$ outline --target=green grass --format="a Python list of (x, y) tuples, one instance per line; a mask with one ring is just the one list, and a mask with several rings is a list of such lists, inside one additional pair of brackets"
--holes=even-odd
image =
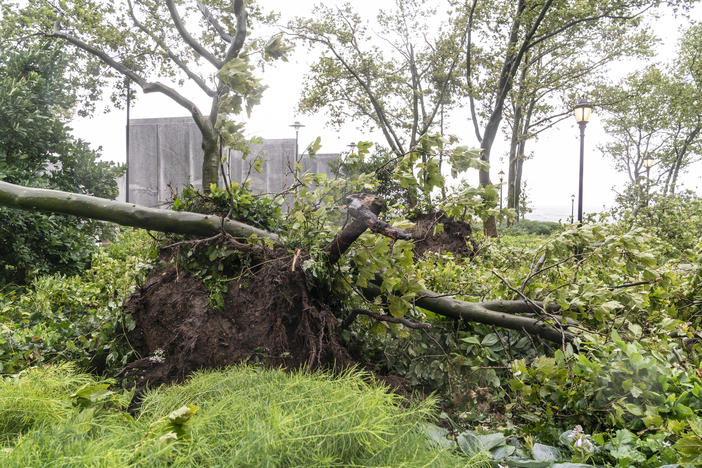
[[(235, 367), (219, 372), (204, 372), (194, 375), (183, 385), (160, 388), (149, 392), (137, 417), (133, 418), (122, 410), (123, 398), (114, 399), (113, 403), (81, 410), (72, 406), (70, 396), (79, 386), (92, 381), (89, 377), (76, 375), (69, 366), (28, 371), (16, 378), (6, 378), (0, 383), (4, 407), (0, 409), (0, 425), (4, 444), (0, 451), (0, 467), (21, 467), (230, 466), (236, 467), (323, 466), (451, 467), (475, 466), (481, 462), (462, 457), (455, 452), (434, 447), (422, 427), (432, 417), (434, 401), (410, 402), (387, 392), (381, 386), (365, 384), (361, 373), (351, 372), (338, 376), (321, 373), (287, 373), (251, 367)], [(199, 409), (183, 427), (187, 435), (176, 438), (168, 414), (188, 404), (197, 405)]]

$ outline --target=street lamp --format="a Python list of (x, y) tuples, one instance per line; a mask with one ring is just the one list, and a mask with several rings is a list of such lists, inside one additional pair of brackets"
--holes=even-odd
[(647, 155), (643, 160), (643, 164), (646, 169), (647, 184), (646, 185), (646, 205), (648, 205), (649, 199), (648, 194), (649, 196), (650, 184), (650, 170), (653, 165), (654, 161), (653, 157), (649, 155)]
[(588, 122), (592, 112), (593, 106), (583, 97), (576, 105), (574, 108), (574, 114), (580, 129), (580, 160), (579, 183), (578, 214), (579, 225), (582, 225), (583, 193), (583, 182), (584, 160), (584, 136), (585, 128)]
[(504, 209), (503, 208), (503, 182), (505, 174), (503, 170), (499, 170), (501, 171), (498, 174), (498, 175), (500, 182), (500, 210)]
[(129, 176), (130, 168), (130, 120), (131, 98), (131, 88), (130, 81), (127, 77), (126, 82), (126, 156), (125, 187), (125, 202), (130, 203), (130, 180)]
[(575, 196), (573, 193), (570, 198), (571, 198), (571, 224), (573, 224), (574, 220), (574, 206)]
[(299, 148), (298, 144), (299, 136), (299, 129), (306, 126), (297, 121), (296, 121), (292, 124), (288, 126), (295, 128), (296, 134), (296, 161), (299, 156)]

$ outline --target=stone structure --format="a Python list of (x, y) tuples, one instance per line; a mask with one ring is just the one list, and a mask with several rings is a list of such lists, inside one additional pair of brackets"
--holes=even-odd
[[(120, 181), (120, 194), (118, 199), (124, 201), (128, 190), (129, 202), (151, 207), (165, 206), (172, 200), (172, 191), (180, 191), (189, 183), (202, 189), (201, 171), (203, 155), (201, 134), (191, 117), (171, 118), (132, 119), (129, 129), (130, 140), (128, 189), (124, 177)], [(251, 187), (255, 193), (280, 193), (293, 183), (292, 171), (295, 164), (296, 145), (294, 139), (270, 139), (252, 147), (252, 153), (244, 161), (238, 151), (223, 150), (229, 159), (224, 168), (231, 182), (243, 182), (248, 175), (251, 182)], [(339, 154), (318, 154), (314, 158), (304, 157), (300, 160), (304, 171), (329, 174), (329, 163), (338, 158)], [(263, 157), (264, 163), (260, 174), (250, 167), (259, 155)]]

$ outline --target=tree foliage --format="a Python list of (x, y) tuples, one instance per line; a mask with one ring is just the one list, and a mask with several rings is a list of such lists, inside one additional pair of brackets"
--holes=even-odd
[[(436, 12), (448, 7), (444, 2), (431, 3), (414, 1), (396, 1), (392, 7), (380, 12), (375, 22), (371, 22), (359, 15), (350, 4), (335, 8), (320, 5), (314, 10), (312, 18), (299, 18), (289, 26), (292, 35), (312, 47), (321, 47), (321, 55), (308, 74), (300, 103), (301, 110), (308, 112), (324, 110), (334, 126), (341, 126), (350, 120), (360, 127), (370, 124), (383, 133), (387, 145), (396, 156), (402, 156), (416, 147), (423, 136), (432, 133), (438, 133), (444, 109), (455, 105), (454, 88), (459, 77), (460, 53), (462, 40), (449, 21)], [(373, 40), (381, 33), (384, 41)]]
[[(605, 92), (607, 102), (605, 128), (612, 137), (612, 141), (603, 146), (602, 150), (614, 163), (616, 169), (627, 174), (631, 186), (642, 186), (638, 193), (645, 197), (650, 191), (659, 190), (663, 195), (675, 193), (679, 176), (692, 164), (702, 159), (702, 119), (698, 108), (702, 100), (702, 25), (696, 23), (687, 30), (680, 42), (677, 56), (669, 66), (650, 66), (643, 70), (632, 73), (616, 86), (609, 87)], [(648, 158), (655, 160), (648, 179), (643, 178), (647, 173), (643, 161)]]
[[(11, 183), (64, 190), (107, 198), (117, 197), (117, 185), (115, 179), (124, 170), (111, 163), (98, 161), (99, 154), (92, 150), (86, 142), (73, 138), (66, 122), (75, 102), (75, 96), (68, 90), (64, 72), (69, 65), (68, 59), (60, 49), (47, 44), (16, 52), (6, 51), (0, 55), (0, 179)], [(24, 283), (34, 275), (55, 272), (74, 273), (88, 266), (95, 246), (95, 236), (104, 231), (105, 227), (97, 222), (81, 221), (65, 216), (23, 212), (2, 208), (0, 212), (0, 283)]]
[[(92, 85), (103, 86), (111, 82), (119, 92), (127, 80), (136, 83), (144, 93), (160, 92), (187, 110), (202, 133), (204, 156), (202, 171), (202, 186), (206, 191), (219, 181), (219, 142), (236, 149), (245, 149), (241, 125), (232, 119), (244, 111), (249, 112), (259, 101), (264, 87), (254, 73), (257, 55), (264, 62), (284, 58), (287, 49), (278, 35), (268, 41), (250, 38), (250, 28), (255, 24), (264, 24), (274, 18), (262, 13), (255, 4), (246, 5), (244, 0), (221, 0), (178, 2), (173, 0), (163, 2), (150, 0), (52, 2), (44, 0), (32, 0), (24, 4), (17, 2), (4, 8), (5, 23), (23, 24), (31, 33), (74, 47), (77, 61), (83, 65), (87, 75), (97, 76)], [(203, 111), (189, 95), (180, 89), (186, 81), (194, 84), (210, 103)], [(14, 38), (19, 41), (26, 39), (15, 31)]]

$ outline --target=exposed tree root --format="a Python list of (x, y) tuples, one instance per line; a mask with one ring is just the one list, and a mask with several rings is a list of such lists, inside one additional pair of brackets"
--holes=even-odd
[(239, 362), (259, 362), (266, 365), (290, 368), (346, 367), (352, 362), (348, 352), (337, 340), (336, 320), (322, 294), (309, 291), (301, 268), (292, 269), (293, 255), (282, 249), (266, 252), (266, 257), (255, 270), (228, 283), (223, 310), (213, 310), (208, 306), (209, 292), (200, 279), (184, 271), (166, 258), (150, 275), (145, 285), (133, 294), (125, 306), (138, 324), (130, 338), (135, 349), (144, 357), (128, 365), (122, 372), (122, 377), (129, 378), (141, 389), (147, 384), (152, 385), (180, 380), (196, 369), (221, 367)]

